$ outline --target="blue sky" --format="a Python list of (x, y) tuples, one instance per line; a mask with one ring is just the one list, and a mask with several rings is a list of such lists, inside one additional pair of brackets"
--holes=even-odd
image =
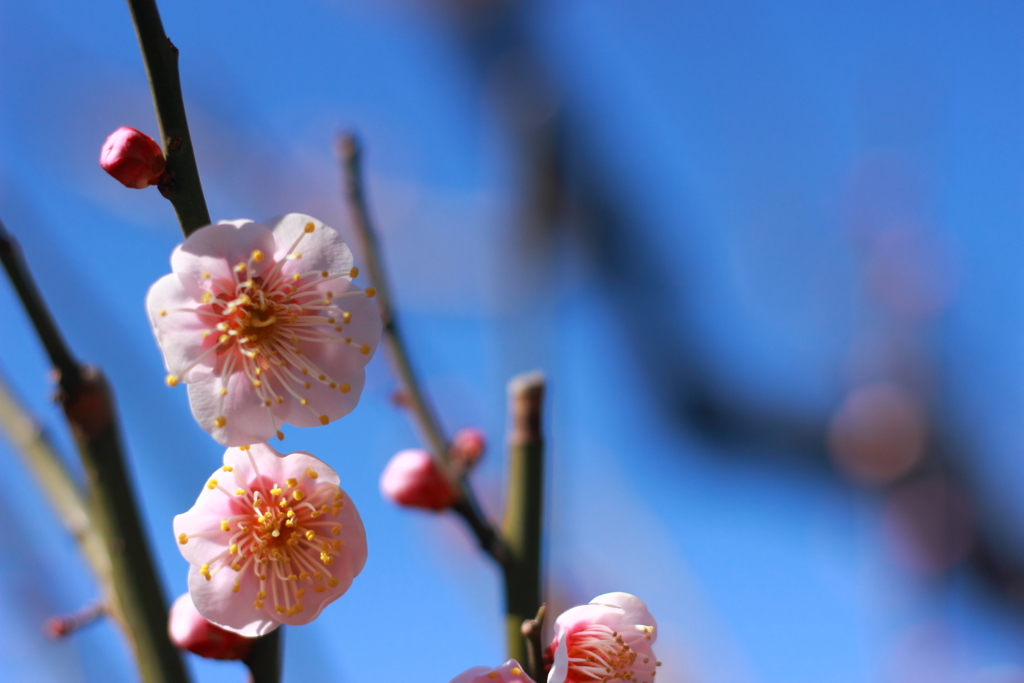
[[(1018, 610), (966, 569), (939, 580), (913, 573), (894, 550), (885, 494), (837, 477), (824, 455), (813, 462), (772, 442), (727, 444), (696, 429), (672, 404), (676, 365), (697, 367), (718, 396), (812, 422), (826, 421), (857, 381), (848, 357), (864, 338), (911, 339), (928, 378), (930, 416), (960, 444), (956, 464), (1004, 553), (1024, 558), (1024, 390), (1021, 226), (1024, 219), (1024, 68), (1022, 8), (1012, 2), (636, 2), (567, 0), (529, 5), (522, 36), (552, 78), (571, 148), (570, 188), (592, 182), (622, 216), (611, 243), (571, 211), (542, 254), (523, 241), (517, 219), (522, 158), (494, 105), (492, 80), (471, 64), (440, 2), (347, 0), (289, 2), (163, 2), (164, 26), (181, 52), (181, 74), (199, 166), (213, 218), (265, 219), (293, 211), (310, 213), (348, 234), (332, 140), (339, 130), (359, 130), (367, 147), (370, 194), (414, 358), (450, 429), (477, 424), (490, 434), (492, 449), (476, 477), (485, 508), (500, 511), (505, 382), (515, 373), (541, 367), (551, 385), (547, 569), (550, 595), (561, 608), (614, 589), (637, 593), (659, 620), (663, 682), (754, 683), (1007, 683), (1024, 679), (1024, 634)], [(122, 124), (157, 133), (144, 72), (126, 6), (42, 0), (0, 5), (0, 217), (17, 237), (75, 353), (107, 371), (117, 393), (135, 481), (169, 598), (185, 590), (187, 566), (175, 546), (169, 520), (189, 507), (222, 452), (191, 419), (184, 391), (168, 389), (142, 304), (148, 286), (165, 272), (180, 235), (171, 207), (155, 190), (127, 191), (104, 174), (96, 161), (105, 136)], [(369, 529), (370, 559), (350, 591), (313, 624), (287, 631), (285, 679), (446, 681), (469, 666), (503, 662), (499, 578), (453, 519), (392, 508), (377, 493), (378, 475), (393, 452), (416, 444), (415, 432), (388, 399), (395, 385), (382, 353), (370, 365), (362, 403), (351, 416), (325, 429), (289, 430), (285, 446), (312, 451), (336, 468)], [(48, 615), (76, 610), (96, 596), (86, 569), (7, 444), (0, 441), (0, 476), (6, 482), (0, 560), (0, 666), (12, 680), (135, 680), (123, 641), (110, 625), (99, 625), (58, 644), (43, 639), (38, 626)], [(865, 292), (862, 232), (883, 221), (916, 226), (946, 255), (939, 273), (950, 293), (940, 315), (895, 318)], [(0, 284), (0, 370), (70, 456), (70, 440), (52, 403), (45, 360), (9, 288)], [(198, 681), (244, 681), (242, 667), (188, 658)]]

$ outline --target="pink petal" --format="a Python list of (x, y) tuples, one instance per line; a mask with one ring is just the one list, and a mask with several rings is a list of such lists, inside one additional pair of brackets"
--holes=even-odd
[[(272, 232), (277, 248), (273, 251), (276, 262), (284, 259), (295, 242), (302, 236), (296, 251), (301, 254), (301, 258), (287, 261), (282, 271), (287, 276), (297, 273), (325, 270), (333, 274), (347, 274), (353, 266), (353, 257), (348, 247), (335, 230), (312, 217), (304, 214), (293, 213), (267, 221), (266, 225)], [(305, 227), (312, 222), (314, 231), (306, 234)]]
[(347, 384), (350, 390), (346, 393), (342, 393), (339, 388), (333, 388), (314, 380), (309, 390), (303, 390), (307, 396), (308, 406), (302, 406), (299, 400), (289, 395), (285, 396), (284, 406), (288, 406), (284, 419), (288, 423), (297, 427), (309, 427), (322, 425), (319, 415), (326, 415), (330, 422), (350, 413), (357, 406), (365, 381), (365, 372), (360, 368), (355, 374), (345, 377), (333, 378), (343, 384)]
[[(196, 421), (219, 443), (229, 446), (247, 445), (264, 442), (274, 437), (277, 428), (261, 398), (244, 373), (234, 372), (228, 376), (227, 395), (221, 396), (223, 385), (220, 375), (213, 375), (199, 382), (188, 385), (188, 394), (191, 408)], [(224, 427), (217, 427), (217, 418), (225, 418)]]
[[(251, 570), (236, 572), (228, 567), (221, 569), (208, 580), (202, 575), (196, 565), (191, 565), (189, 573), (188, 582), (190, 595), (198, 611), (209, 621), (228, 630), (247, 637), (256, 637), (271, 632), (281, 624), (272, 617), (266, 606), (262, 609), (258, 609), (253, 605), (259, 588), (259, 582)], [(237, 592), (231, 591), (237, 578), (241, 589)]]
[(212, 334), (204, 340), (202, 333), (210, 328), (210, 319), (201, 315), (180, 310), (199, 308), (202, 292), (194, 282), (172, 273), (163, 277), (151, 286), (146, 299), (146, 306), (153, 332), (162, 351), (167, 370), (184, 382), (198, 381), (209, 375), (215, 360), (213, 355), (187, 372), (186, 368), (197, 360), (207, 348), (216, 342)]
[(515, 659), (511, 659), (498, 668), (480, 666), (471, 668), (453, 679), (450, 683), (533, 683), (532, 679), (525, 673), (521, 665)]
[(275, 246), (271, 232), (264, 226), (245, 219), (225, 221), (205, 227), (195, 232), (173, 251), (171, 259), (172, 270), (176, 273), (189, 276), (200, 283), (207, 272), (214, 278), (232, 279), (231, 268), (240, 262), (248, 262), (254, 250), (261, 250), (268, 257), (274, 252)]

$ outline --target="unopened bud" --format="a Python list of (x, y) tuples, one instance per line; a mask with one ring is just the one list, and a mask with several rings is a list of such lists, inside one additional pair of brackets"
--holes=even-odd
[(105, 142), (101, 150), (100, 163), (101, 167), (117, 180), (129, 188), (143, 189), (150, 185), (156, 185), (165, 169), (166, 162), (160, 147), (152, 138), (137, 130), (129, 127), (121, 127), (112, 133)]
[(441, 510), (451, 506), (457, 499), (456, 491), (436, 466), (430, 454), (423, 450), (415, 449), (407, 449), (399, 452), (391, 459), (382, 474), (380, 482), (381, 493), (386, 499), (403, 506), (417, 507), (434, 510)]
[(255, 639), (244, 637), (213, 624), (204, 618), (195, 607), (189, 594), (185, 593), (176, 600), (170, 610), (168, 631), (171, 641), (176, 647), (187, 650), (205, 658), (224, 660), (234, 660), (243, 659), (248, 653)]
[(451, 446), (451, 455), (468, 469), (473, 466), (480, 460), (486, 449), (486, 438), (482, 430), (475, 428), (464, 428), (455, 433)]

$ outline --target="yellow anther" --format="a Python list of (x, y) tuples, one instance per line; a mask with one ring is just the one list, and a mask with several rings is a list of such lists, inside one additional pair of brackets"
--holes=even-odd
[(316, 571), (315, 573), (314, 571), (313, 578), (317, 581), (322, 581), (323, 579), (323, 575), (320, 571)]
[(337, 525), (332, 526), (331, 529), (331, 533), (334, 535), (340, 535), (341, 531), (341, 525), (335, 524)]
[(289, 574), (286, 578), (286, 580), (292, 581), (296, 581), (298, 580), (298, 576), (294, 574)]
[(359, 271), (358, 267), (353, 267), (350, 269), (349, 276), (351, 278), (355, 278), (359, 275)]
[(321, 593), (325, 591), (326, 589), (323, 585), (319, 584), (315, 584), (313, 587), (314, 592)]
[(204, 576), (209, 581), (211, 577), (208, 564), (203, 564), (200, 570), (200, 574)]
[(327, 579), (327, 585), (331, 587), (336, 587), (338, 584), (338, 579), (334, 577), (331, 577)]
[(305, 226), (304, 230), (306, 234), (314, 232), (315, 227), (314, 223), (310, 222), (308, 222)]
[(276, 433), (276, 435), (279, 441), (283, 441), (284, 439), (284, 435), (282, 431), (278, 430)]
[(225, 465), (220, 469), (225, 472), (233, 472), (233, 466), (229, 465)]
[(266, 407), (270, 407), (272, 404), (272, 402), (268, 399), (264, 399), (264, 406)]
[(306, 592), (306, 588), (299, 588), (296, 592), (296, 599), (300, 599), (304, 596)]
[(295, 513), (293, 509), (288, 509), (287, 513), (286, 515), (289, 519), (294, 517)]
[(338, 540), (336, 540), (331, 543), (331, 547), (336, 551), (340, 551), (340, 550), (342, 546), (342, 541)]
[(231, 544), (229, 547), (229, 554), (233, 555), (237, 554), (238, 548), (237, 544)]
[(299, 578), (301, 580), (305, 580), (309, 579), (310, 575), (308, 572), (304, 571), (300, 573)]
[(264, 604), (261, 600), (257, 600), (253, 602), (253, 606), (257, 608), (258, 609), (262, 609), (264, 608)]
[(311, 468), (308, 467), (306, 471), (306, 476), (311, 479), (317, 479), (318, 475), (316, 471)]
[(263, 260), (264, 256), (261, 250), (257, 249), (252, 252), (251, 256), (254, 261), (259, 262)]
[(303, 611), (303, 607), (301, 603), (297, 602), (294, 606), (292, 610), (292, 614), (297, 614)]
[(511, 674), (517, 676), (522, 674), (522, 670), (517, 667), (513, 667), (509, 672)]
[(267, 598), (267, 594), (266, 592), (261, 590), (257, 594), (257, 599), (262, 600), (266, 599)]
[(327, 425), (330, 421), (327, 415), (320, 415), (319, 418), (321, 425)]
[(202, 303), (207, 304), (211, 302), (213, 297), (212, 293), (208, 291), (202, 295)]
[(365, 292), (368, 298), (372, 298), (376, 295), (376, 291), (374, 287), (370, 287), (365, 290)]
[(166, 384), (170, 387), (174, 387), (178, 385), (180, 380), (177, 376), (172, 374), (168, 374), (165, 379)]
[(279, 404), (283, 403), (284, 400), (282, 396), (279, 395), (275, 397), (277, 403)]
[(240, 585), (237, 581), (233, 584), (232, 589), (232, 593), (236, 593), (240, 591)]
[(363, 355), (367, 355), (369, 354), (371, 349), (369, 345), (368, 344), (364, 344), (362, 345), (361, 345), (359, 350)]
[(202, 278), (205, 279), (210, 279), (211, 275), (212, 274), (208, 271), (204, 271), (202, 274)]
[(333, 389), (337, 388), (337, 384), (333, 381), (329, 383), (329, 388)]
[(289, 503), (290, 502), (286, 499), (288, 498), (282, 498), (282, 499), (278, 504), (282, 509), (286, 507)]
[(229, 341), (229, 337), (230, 338), (228, 334), (221, 334), (218, 339), (218, 343), (223, 344)]
[(332, 318), (328, 318), (326, 322), (329, 324), (334, 324), (335, 320), (335, 319), (331, 317)]
[(236, 562), (234, 562), (230, 565), (233, 570), (237, 572), (241, 571), (241, 565)]
[(293, 499), (297, 501), (301, 501), (305, 496), (304, 492), (300, 489), (297, 489), (292, 492)]
[(297, 273), (292, 275), (292, 280), (297, 282), (298, 281), (301, 279), (301, 275)]
[(256, 380), (252, 380), (252, 386), (257, 388), (261, 386), (261, 381), (257, 379)]
[(215, 489), (218, 485), (218, 481), (215, 479), (210, 479), (207, 484), (207, 488), (211, 490)]
[(351, 344), (352, 342), (352, 338), (350, 337), (346, 337), (343, 341), (347, 344)]
[(281, 494), (282, 493), (282, 489), (276, 484), (273, 486), (275, 487), (270, 490), (270, 494), (274, 495), (276, 496)]
[(339, 389), (341, 393), (346, 394), (350, 392), (351, 388), (349, 384), (347, 383), (341, 383), (343, 384), (339, 385)]
[(239, 273), (246, 269), (246, 265), (244, 262), (240, 262), (234, 267), (234, 271)]
[(226, 520), (221, 520), (221, 524), (220, 524), (222, 531), (226, 532), (230, 530), (230, 526), (228, 521), (225, 519)]
[(183, 545), (187, 544), (188, 540), (188, 536), (186, 533), (182, 533), (178, 536), (178, 540), (181, 545)]
[(286, 612), (286, 608), (282, 605), (279, 604), (275, 606), (275, 609), (278, 613), (283, 614)]
[(327, 278), (329, 276), (329, 272), (325, 270), (323, 271), (321, 271), (321, 275), (323, 278)]
[(310, 541), (312, 541), (315, 537), (315, 532), (312, 530), (308, 530), (305, 534), (306, 539)]
[(321, 374), (318, 376), (318, 380), (320, 381), (324, 381), (326, 380), (326, 376), (325, 374)]
[[(308, 382), (304, 382), (304, 387), (305, 389), (309, 389), (311, 388), (311, 384)], [(302, 404), (305, 405), (305, 404), (306, 403)]]
[(209, 330), (203, 330), (201, 333), (201, 338), (205, 340), (206, 339), (212, 334)]
[(215, 419), (214, 423), (216, 428), (222, 428), (226, 426), (227, 421), (225, 416), (220, 416)]
[(167, 315), (168, 311), (166, 309), (162, 309), (158, 312), (161, 317), (165, 317)]
[[(303, 406), (307, 406), (308, 404), (308, 400), (304, 398), (302, 399), (300, 399), (300, 404)], [(308, 389), (308, 384), (307, 387)]]
[(498, 678), (499, 674), (497, 672), (493, 671), (487, 674), (488, 678), (493, 679)]
[(342, 317), (343, 321), (345, 324), (349, 324), (351, 320), (351, 313), (349, 312), (344, 312)]

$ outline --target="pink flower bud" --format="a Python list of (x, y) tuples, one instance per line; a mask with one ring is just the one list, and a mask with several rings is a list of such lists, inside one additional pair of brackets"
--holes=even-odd
[(173, 644), (179, 648), (184, 649), (206, 658), (225, 660), (236, 660), (244, 658), (248, 653), (254, 640), (226, 630), (210, 622), (201, 615), (195, 607), (190, 595), (186, 593), (176, 600), (170, 610), (168, 631)]
[(441, 510), (453, 505), (457, 498), (456, 492), (436, 466), (428, 452), (417, 449), (407, 449), (399, 452), (391, 459), (381, 476), (380, 487), (383, 497), (399, 505)]
[(101, 150), (100, 163), (101, 167), (117, 180), (129, 188), (143, 189), (150, 185), (156, 185), (165, 169), (166, 164), (161, 148), (152, 138), (137, 130), (129, 127), (121, 127), (112, 133), (105, 142)]
[(459, 430), (454, 436), (451, 447), (451, 454), (466, 467), (472, 467), (482, 456), (486, 448), (486, 438), (482, 430), (470, 427)]

